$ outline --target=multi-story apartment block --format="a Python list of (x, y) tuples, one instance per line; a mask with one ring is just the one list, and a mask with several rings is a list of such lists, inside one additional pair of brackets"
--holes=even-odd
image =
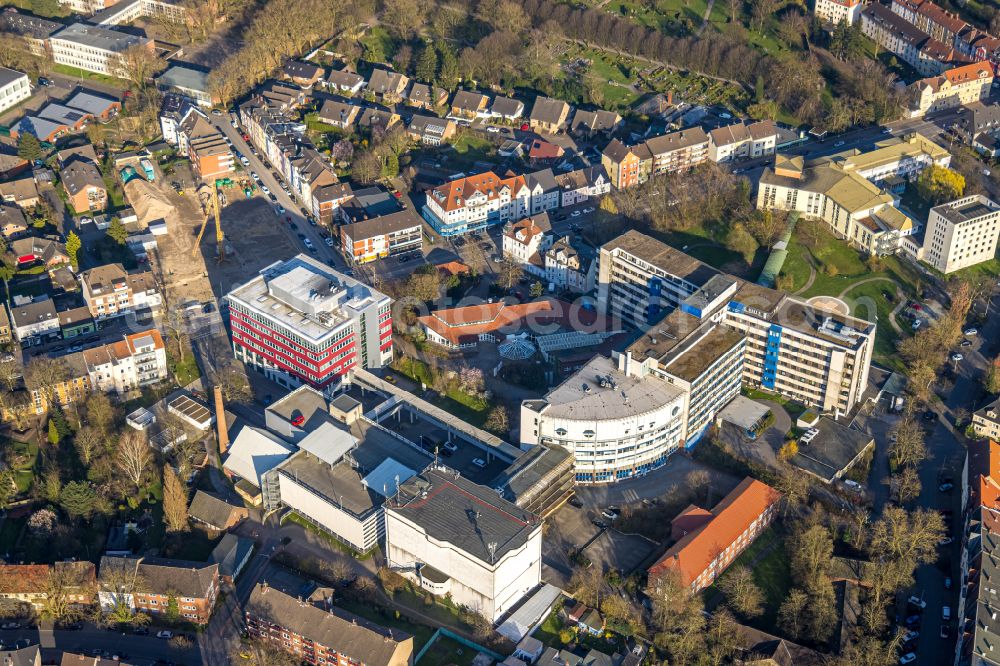
[[(718, 322), (746, 337), (742, 374), (742, 385), (762, 388), (825, 411), (843, 415), (859, 402), (866, 387), (875, 334), (875, 324), (817, 308), (784, 293), (725, 276), (709, 266), (639, 232), (630, 231), (600, 248), (597, 303), (599, 311), (613, 319), (646, 330), (648, 337), (639, 340), (628, 350), (639, 363), (655, 358), (665, 376), (672, 374), (670, 352), (686, 348), (680, 343), (694, 335), (700, 338), (703, 322)], [(737, 344), (728, 344), (719, 331), (719, 339), (692, 369), (680, 362), (673, 383), (693, 382), (715, 390), (720, 379), (704, 375), (705, 369), (724, 370), (716, 365), (718, 354), (725, 354)], [(684, 321), (678, 319), (681, 315), (663, 316), (676, 310), (690, 316)], [(698, 427), (689, 427), (688, 438), (697, 437)], [(690, 398), (691, 404), (701, 399), (697, 396)], [(690, 354), (691, 363), (700, 356)], [(669, 335), (659, 333), (662, 327)]]
[(165, 346), (160, 332), (155, 329), (125, 335), (121, 341), (85, 350), (83, 354), (93, 389), (123, 395), (131, 390), (159, 382), (168, 377), (168, 370)]
[(602, 164), (615, 188), (624, 189), (645, 182), (650, 176), (685, 171), (707, 160), (709, 155), (709, 137), (701, 127), (693, 127), (649, 139), (642, 143), (629, 147), (616, 140), (609, 143), (602, 155)]
[[(105, 4), (109, 6), (90, 17), (89, 22), (101, 26), (109, 26), (130, 24), (143, 17), (162, 19), (175, 23), (182, 22), (186, 19), (186, 8), (184, 4), (171, 0), (142, 0), (116, 1), (104, 0)], [(68, 0), (72, 2), (86, 2), (89, 0)], [(95, 0), (99, 7), (100, 0)]]
[(387, 296), (356, 280), (334, 271), (324, 264), (302, 253), (289, 260), (276, 262), (262, 270), (257, 277), (229, 292), (226, 298), (229, 306), (233, 348), (237, 358), (255, 367), (273, 380), (286, 386), (295, 387), (305, 382), (317, 387), (324, 387), (338, 380), (352, 367), (381, 368), (392, 360), (392, 342), (391, 301)]
[(144, 310), (152, 312), (158, 311), (163, 302), (152, 273), (148, 271), (142, 272), (128, 273), (121, 264), (108, 264), (83, 271), (79, 276), (84, 299), (94, 319), (98, 321), (128, 313)]
[(140, 45), (153, 52), (154, 42), (146, 38), (108, 28), (81, 23), (74, 23), (49, 38), (54, 63), (64, 65), (103, 75), (123, 76), (124, 72), (121, 60), (121, 54), (133, 46)]
[(958, 111), (958, 118), (953, 127), (954, 131), (961, 137), (963, 141), (981, 153), (993, 157), (1000, 155), (1000, 142), (997, 137), (1000, 132), (1000, 104), (986, 104), (982, 102), (973, 102)]
[(560, 207), (566, 207), (585, 202), (591, 199), (599, 198), (610, 192), (611, 183), (603, 166), (598, 165), (559, 174), (555, 176), (556, 183), (561, 190)]
[(59, 333), (59, 324), (58, 315), (53, 301), (48, 298), (18, 304), (16, 300), (10, 304), (11, 323), (14, 336), (22, 346), (31, 346), (44, 343), (45, 339), (57, 337)]
[(653, 582), (658, 577), (676, 572), (682, 585), (696, 593), (712, 584), (726, 569), (767, 527), (774, 518), (780, 494), (769, 486), (748, 476), (728, 495), (710, 511), (693, 505), (687, 508), (671, 522), (672, 535), (676, 542), (649, 570), (649, 577)]
[[(454, 180), (427, 191), (426, 202), (422, 210), (423, 216), (439, 234), (446, 236), (459, 235), (529, 215), (534, 206), (532, 192), (525, 176), (513, 175), (502, 178), (490, 171)], [(555, 198), (558, 203), (558, 189)]]
[(123, 606), (155, 616), (165, 613), (174, 603), (181, 618), (194, 624), (204, 625), (209, 621), (219, 589), (219, 564), (212, 563), (144, 557), (140, 558), (105, 556), (101, 558), (98, 574), (98, 598), (102, 609), (106, 612)]
[(543, 253), (545, 282), (558, 290), (567, 290), (578, 293), (585, 293), (593, 289), (594, 265), (593, 260), (585, 260), (579, 251), (571, 244), (569, 236), (565, 236), (554, 241)]
[(31, 88), (29, 79), (27, 74), (3, 67), (0, 67), (0, 111), (5, 111), (31, 96)]
[(544, 260), (542, 254), (552, 242), (551, 237), (547, 235), (551, 230), (551, 225), (547, 213), (543, 213), (530, 217), (526, 217), (515, 222), (508, 222), (504, 227), (502, 238), (502, 254), (505, 259), (522, 267), (525, 271), (539, 276), (544, 274)]
[(542, 520), (499, 496), (494, 490), (481, 486), (453, 473), (430, 468), (400, 486), (399, 490), (386, 504), (385, 552), (389, 567), (416, 582), (424, 589), (438, 596), (450, 595), (455, 604), (467, 606), (493, 622), (506, 613), (539, 584), (541, 571)]
[(995, 255), (1000, 234), (1000, 205), (982, 195), (973, 195), (931, 208), (929, 216), (922, 251), (922, 259), (936, 269), (946, 274), (993, 259)]
[(188, 106), (186, 111), (176, 130), (176, 141), (179, 153), (189, 159), (195, 175), (203, 180), (208, 181), (227, 176), (235, 171), (235, 158), (221, 131), (214, 127), (202, 113), (193, 106)]
[(986, 62), (979, 62), (945, 71), (941, 75), (922, 79), (910, 85), (909, 89), (912, 96), (910, 106), (910, 117), (918, 117), (930, 113), (944, 111), (984, 100), (988, 97), (994, 78), (993, 66)]
[(340, 230), (341, 249), (345, 256), (356, 263), (365, 263), (386, 257), (421, 251), (422, 245), (422, 227), (420, 219), (410, 210), (403, 210), (369, 219), (341, 225)]
[(74, 159), (63, 166), (60, 172), (60, 179), (67, 194), (68, 202), (76, 213), (93, 212), (101, 212), (107, 208), (108, 198), (106, 185), (96, 164), (86, 159)]
[(247, 631), (251, 637), (271, 644), (292, 654), (303, 663), (315, 666), (413, 666), (413, 638), (405, 633), (377, 625), (333, 606), (333, 598), (319, 600), (318, 605), (289, 595), (264, 583), (255, 585), (245, 609)]
[(644, 145), (636, 146), (628, 146), (615, 138), (607, 145), (602, 153), (602, 165), (609, 175), (611, 183), (616, 189), (624, 189), (638, 185), (648, 177), (648, 170), (644, 176), (640, 176), (640, 167), (644, 157), (651, 157)]
[(870, 3), (861, 13), (861, 25), (863, 33), (885, 49), (893, 53), (924, 76), (935, 76), (949, 69), (971, 63), (973, 59), (963, 54), (951, 46), (936, 39), (906, 20), (891, 9), (878, 3)]
[(969, 30), (970, 26), (956, 15), (946, 11), (929, 0), (892, 0), (890, 7), (892, 11), (917, 28), (936, 40), (947, 45), (956, 45), (956, 39), (963, 35)]
[(778, 131), (777, 125), (771, 120), (763, 120), (747, 125), (740, 123), (718, 128), (709, 132), (709, 159), (716, 162), (724, 162), (736, 159), (754, 158), (774, 154), (777, 145)]
[(814, 11), (816, 16), (822, 21), (832, 24), (846, 23), (850, 25), (855, 23), (858, 19), (862, 6), (861, 0), (816, 0)]
[(1000, 441), (1000, 399), (998, 399), (973, 413), (972, 424), (976, 437), (981, 438), (987, 438)]

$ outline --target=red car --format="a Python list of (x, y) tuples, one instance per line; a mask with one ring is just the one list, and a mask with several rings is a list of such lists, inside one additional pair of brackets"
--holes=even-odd
[(530, 128), (528, 124), (526, 123), (525, 123), (520, 126), (520, 130), (523, 131), (528, 131)]

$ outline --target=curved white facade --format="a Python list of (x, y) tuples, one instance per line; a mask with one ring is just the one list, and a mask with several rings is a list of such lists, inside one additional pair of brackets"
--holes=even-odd
[(640, 475), (665, 463), (670, 454), (681, 446), (685, 420), (686, 392), (655, 377), (638, 378), (621, 373), (611, 359), (598, 356), (541, 400), (529, 400), (522, 403), (521, 422), (521, 446), (542, 444), (563, 446), (574, 454), (576, 482), (581, 484), (608, 483)]

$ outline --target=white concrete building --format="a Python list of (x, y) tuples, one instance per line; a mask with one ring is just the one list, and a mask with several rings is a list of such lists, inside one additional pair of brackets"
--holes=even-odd
[(923, 260), (941, 272), (947, 274), (990, 260), (995, 257), (1000, 231), (1000, 205), (982, 195), (972, 195), (932, 208), (930, 212), (922, 250)]
[(120, 60), (121, 54), (131, 47), (138, 45), (144, 46), (152, 51), (154, 43), (150, 39), (108, 28), (81, 23), (74, 23), (52, 36), (49, 41), (53, 59), (56, 64), (64, 65), (104, 75), (122, 76), (124, 72)]
[(747, 125), (740, 123), (718, 128), (709, 132), (709, 159), (716, 162), (725, 162), (737, 159), (752, 159), (774, 154), (777, 145), (778, 131), (777, 125), (771, 120), (763, 120)]
[(862, 6), (861, 0), (816, 0), (814, 10), (815, 15), (822, 21), (832, 24), (844, 23), (853, 24), (858, 20)]
[(3, 67), (0, 67), (0, 112), (4, 111), (31, 97), (31, 88), (29, 78), (27, 74)]
[(422, 212), (424, 218), (441, 234), (447, 236), (462, 234), (558, 208), (560, 204), (560, 188), (550, 168), (529, 174), (501, 178), (491, 171), (454, 180), (427, 191), (426, 202)]
[(915, 82), (909, 86), (910, 100), (910, 117), (920, 117), (928, 113), (937, 113), (988, 99), (994, 78), (992, 66), (987, 62), (979, 62), (947, 70), (938, 76), (925, 78)]
[(685, 419), (685, 392), (656, 377), (642, 378), (626, 373), (621, 366), (605, 356), (596, 356), (580, 370), (539, 400), (525, 400), (521, 407), (521, 446), (558, 445), (574, 453), (576, 483), (607, 483), (642, 474), (662, 466), (671, 454), (683, 446)]
[(132, 390), (161, 381), (169, 375), (164, 342), (159, 331), (151, 329), (143, 332), (126, 335), (122, 341), (85, 350), (83, 355), (90, 377), (93, 389), (123, 395)]
[(24, 346), (30, 346), (42, 343), (44, 338), (58, 336), (60, 331), (59, 318), (52, 300), (48, 298), (41, 298), (32, 302), (23, 303), (19, 305), (15, 302), (10, 304), (10, 314), (11, 328), (15, 338)]
[[(844, 414), (860, 401), (866, 387), (875, 337), (875, 325), (859, 318), (846, 316), (810, 305), (784, 293), (724, 275), (697, 260), (636, 231), (630, 231), (600, 248), (597, 303), (599, 312), (648, 331), (630, 348), (635, 358), (655, 356), (667, 375), (707, 382), (710, 387), (720, 380), (704, 373), (716, 363), (714, 356), (734, 347), (725, 337), (708, 346), (713, 353), (703, 356), (685, 353), (686, 360), (672, 372), (665, 353), (684, 349), (681, 342), (712, 320), (746, 337), (743, 359), (742, 384), (779, 394), (830, 413)], [(704, 324), (676, 322), (677, 312), (692, 316)], [(693, 366), (681, 369), (689, 361)]]
[(545, 270), (543, 256), (544, 251), (551, 245), (552, 240), (550, 234), (551, 226), (547, 213), (542, 213), (530, 217), (526, 217), (515, 222), (508, 222), (504, 227), (502, 238), (502, 254), (505, 259), (520, 266), (523, 270), (539, 277), (543, 275)]
[(402, 485), (399, 493), (386, 504), (386, 558), (391, 569), (417, 582), (424, 589), (438, 596), (449, 594), (454, 603), (467, 606), (494, 622), (540, 584), (541, 565), (542, 521), (536, 516), (505, 500), (492, 490), (476, 484), (455, 473), (429, 469)]

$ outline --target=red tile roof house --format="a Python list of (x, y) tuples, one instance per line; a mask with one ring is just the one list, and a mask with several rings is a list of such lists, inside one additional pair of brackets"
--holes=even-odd
[(739, 555), (754, 541), (773, 519), (780, 494), (769, 486), (748, 476), (710, 511), (693, 505), (689, 506), (672, 521), (672, 538), (679, 540), (648, 570), (650, 579), (676, 571), (682, 584), (695, 593), (711, 585)]

